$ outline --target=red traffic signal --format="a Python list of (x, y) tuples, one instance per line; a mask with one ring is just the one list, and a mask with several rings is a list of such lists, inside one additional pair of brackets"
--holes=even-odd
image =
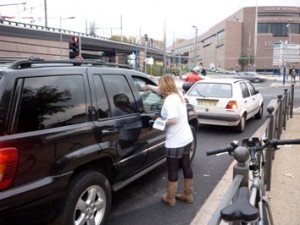
[(72, 39), (72, 43), (74, 44), (78, 44), (79, 43), (79, 39), (78, 36), (73, 36)]
[(79, 52), (79, 37), (77, 36), (72, 36), (72, 41), (71, 39), (70, 47), (73, 51), (74, 52), (76, 53), (74, 54), (78, 54)]

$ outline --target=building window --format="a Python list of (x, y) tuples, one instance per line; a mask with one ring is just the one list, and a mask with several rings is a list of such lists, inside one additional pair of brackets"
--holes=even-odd
[(300, 14), (298, 13), (286, 13), (270, 12), (258, 12), (258, 17), (300, 17)]
[[(300, 24), (296, 24), (280, 23), (258, 23), (258, 33), (272, 33), (274, 37), (287, 37), (289, 34), (289, 32), (295, 34), (299, 34), (299, 28)], [(289, 30), (289, 26), (290, 24), (291, 28)]]

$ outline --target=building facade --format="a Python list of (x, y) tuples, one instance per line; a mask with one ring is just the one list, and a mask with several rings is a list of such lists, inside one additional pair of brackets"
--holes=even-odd
[[(300, 7), (268, 6), (260, 6), (258, 7), (246, 7), (239, 10), (211, 28), (206, 32), (190, 40), (178, 43), (174, 43), (170, 50), (172, 55), (170, 56), (175, 64), (185, 63), (191, 66), (198, 65), (205, 67), (213, 67), (214, 69), (237, 70), (252, 70), (270, 72), (280, 67), (294, 68), (299, 69), (300, 49), (297, 49), (300, 44)], [(297, 60), (281, 62), (282, 65), (274, 64), (273, 55), (273, 45), (279, 42), (297, 46), (293, 54), (297, 54)]]

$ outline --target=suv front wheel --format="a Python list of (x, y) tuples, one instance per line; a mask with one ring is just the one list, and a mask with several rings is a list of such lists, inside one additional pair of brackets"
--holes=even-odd
[(55, 219), (51, 224), (56, 225), (62, 225), (60, 224), (68, 225), (81, 224), (86, 225), (90, 224), (101, 225), (103, 224), (106, 218), (111, 207), (111, 191), (109, 183), (107, 179), (101, 174), (97, 172), (91, 171), (87, 171), (80, 174), (73, 178), (71, 183), (69, 187), (66, 192), (64, 200), (61, 204), (58, 215)]

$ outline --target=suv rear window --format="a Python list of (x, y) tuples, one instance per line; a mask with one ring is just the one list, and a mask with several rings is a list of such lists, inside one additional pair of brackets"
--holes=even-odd
[(81, 75), (73, 76), (55, 76), (27, 78), (25, 78), (21, 99), (20, 110), (17, 128), (18, 133), (45, 129), (70, 125), (81, 123), (86, 121), (86, 103), (83, 79)]

